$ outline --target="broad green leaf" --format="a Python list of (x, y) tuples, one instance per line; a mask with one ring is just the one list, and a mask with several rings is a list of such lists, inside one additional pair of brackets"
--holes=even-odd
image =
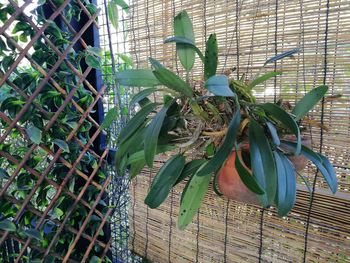
[(280, 144), (280, 141), (277, 131), (276, 127), (271, 123), (272, 122), (267, 121), (266, 124), (271, 136), (273, 143), (277, 146), (281, 145)]
[(294, 167), (290, 161), (285, 155), (280, 152), (274, 151), (274, 155), (276, 164), (277, 174), (277, 186), (276, 201), (276, 205), (278, 209), (278, 215), (283, 216), (287, 215), (294, 205), (296, 200), (296, 175)]
[(129, 178), (132, 179), (139, 174), (146, 164), (146, 163), (143, 158), (143, 160), (138, 161), (131, 164), (130, 167), (129, 174)]
[(121, 143), (128, 139), (145, 121), (148, 115), (153, 111), (154, 111), (157, 105), (156, 103), (150, 103), (141, 108), (140, 111), (136, 113), (133, 117), (124, 127), (120, 133), (118, 137), (118, 141)]
[(145, 136), (144, 147), (146, 164), (150, 167), (153, 167), (153, 162), (156, 151), (159, 134), (163, 123), (164, 119), (166, 116), (167, 111), (174, 101), (173, 99), (172, 101), (168, 101), (164, 106), (156, 115), (152, 120), (150, 124), (146, 127)]
[(86, 64), (91, 67), (96, 69), (100, 69), (101, 67), (100, 61), (93, 55), (89, 54), (87, 56), (86, 54), (85, 60)]
[(55, 144), (65, 152), (69, 152), (68, 153), (70, 152), (68, 144), (64, 141), (59, 139), (54, 139), (53, 142)]
[(207, 80), (211, 77), (215, 75), (216, 73), (218, 62), (218, 46), (217, 41), (216, 34), (211, 34), (209, 38), (206, 43), (205, 57), (204, 66), (204, 72), (205, 80)]
[(188, 97), (192, 97), (193, 96), (193, 92), (191, 87), (184, 81), (179, 77), (171, 71), (167, 69), (163, 66), (157, 61), (151, 58), (150, 57), (150, 61), (155, 69), (153, 73), (160, 83), (175, 91), (179, 92), (179, 93)]
[(125, 70), (121, 72), (117, 72), (116, 75), (117, 80), (119, 84), (126, 86), (143, 87), (152, 87), (161, 84), (155, 76), (151, 70), (145, 69), (132, 69), (128, 70)]
[(273, 103), (266, 103), (261, 105), (260, 105), (264, 110), (264, 111), (269, 113), (270, 114), (284, 125), (296, 136), (297, 142), (297, 147), (295, 153), (295, 155), (299, 155), (301, 150), (301, 141), (300, 130), (297, 124), (293, 118), (284, 110), (277, 105)]
[[(136, 152), (131, 155), (128, 159), (127, 164), (132, 164), (136, 162), (138, 162), (142, 160), (145, 160), (145, 155), (144, 150), (143, 150)], [(174, 150), (176, 147), (172, 145), (157, 145), (156, 154), (163, 153), (169, 151)]]
[(199, 171), (197, 175), (200, 176), (204, 176), (212, 173), (216, 171), (221, 167), (228, 157), (232, 150), (236, 142), (236, 138), (238, 129), (240, 124), (241, 117), (240, 110), (240, 106), (237, 99), (235, 97), (236, 103), (236, 111), (231, 121), (230, 122), (227, 133), (224, 140), (222, 144), (212, 159)]
[(101, 48), (97, 47), (88, 46), (86, 49), (86, 51), (92, 54), (93, 55), (98, 56), (96, 57), (100, 57), (102, 56), (102, 52), (103, 52)]
[(116, 119), (118, 118), (119, 114), (118, 107), (116, 106), (112, 108), (106, 113), (106, 114), (102, 123), (100, 127), (104, 130), (109, 128)]
[(229, 86), (229, 82), (227, 76), (223, 75), (216, 75), (218, 76), (213, 76), (208, 79), (205, 84), (205, 87), (212, 93), (217, 96), (223, 96), (232, 97), (236, 95), (232, 92), (232, 91)]
[(5, 169), (1, 168), (0, 169), (0, 180), (3, 179), (8, 179), (10, 177), (8, 173)]
[(204, 63), (204, 57), (203, 53), (199, 50), (193, 41), (185, 37), (175, 36), (174, 37), (170, 37), (165, 40), (164, 43), (170, 43), (174, 42), (178, 44), (184, 45), (192, 48), (198, 55), (203, 63)]
[(39, 241), (42, 241), (43, 239), (43, 238), (39, 230), (32, 228), (28, 229), (27, 229), (23, 231), (24, 234), (31, 238), (33, 238)]
[(236, 145), (236, 151), (235, 166), (240, 177), (242, 181), (249, 190), (256, 194), (260, 195), (265, 193), (253, 175), (246, 169), (242, 163), (243, 162), (240, 158), (238, 154), (238, 148)]
[[(303, 155), (313, 163), (319, 170), (323, 176), (332, 192), (335, 193), (337, 190), (337, 181), (336, 174), (333, 167), (328, 159), (324, 156), (320, 154), (314, 152), (314, 151), (303, 145), (301, 149), (301, 154)], [(296, 144), (297, 143), (283, 140), (281, 145), (295, 149), (296, 148)]]
[[(189, 39), (194, 43), (195, 41), (193, 27), (191, 20), (188, 15), (186, 11), (181, 11), (174, 19), (174, 32), (175, 36), (180, 37), (185, 37)], [(195, 60), (195, 52), (192, 48), (187, 46), (183, 44), (177, 43), (176, 46), (177, 53), (179, 57), (180, 61), (182, 65), (186, 70), (186, 71), (190, 71), (192, 68), (194, 64)]]
[(195, 159), (197, 160), (193, 160), (187, 163), (186, 164), (181, 174), (178, 179), (175, 183), (174, 185), (176, 185), (186, 178), (192, 175), (197, 172), (197, 170), (207, 161), (204, 159)]
[(199, 174), (206, 165), (205, 162), (199, 169), (197, 173), (193, 175), (189, 182), (187, 184), (182, 194), (179, 214), (178, 219), (178, 228), (183, 231), (190, 222), (191, 222), (193, 217), (197, 212), (200, 207), (203, 200), (208, 189), (211, 177), (211, 173), (207, 174), (203, 176), (199, 176)]
[(145, 89), (139, 92), (133, 96), (129, 104), (130, 109), (131, 108), (137, 103), (147, 97), (151, 94), (157, 91), (157, 89), (155, 88), (147, 88), (149, 89)]
[(162, 166), (151, 184), (149, 192), (145, 200), (145, 204), (152, 208), (156, 208), (164, 202), (172, 188), (175, 183), (180, 175), (183, 168), (185, 164), (185, 157), (179, 154), (172, 157)]
[(95, 256), (91, 256), (93, 257), (89, 260), (89, 263), (101, 263), (102, 261), (100, 258), (94, 255)]
[(264, 66), (265, 66), (270, 63), (272, 63), (276, 61), (280, 60), (287, 57), (291, 57), (295, 54), (299, 52), (300, 50), (299, 48), (295, 48), (295, 49), (290, 50), (277, 55), (267, 60), (264, 64)]
[(282, 72), (269, 72), (255, 79), (250, 83), (248, 85), (249, 88), (251, 89), (260, 84), (266, 81), (271, 78), (275, 77), (282, 74)]
[(108, 17), (110, 22), (116, 30), (117, 28), (118, 30), (118, 23), (119, 19), (118, 10), (118, 6), (116, 2), (117, 1), (112, 0), (108, 2), (107, 9)]
[(26, 128), (26, 132), (29, 138), (32, 142), (36, 144), (41, 144), (42, 134), (41, 130), (36, 127), (32, 125), (29, 125), (27, 129)]
[(266, 207), (273, 204), (275, 198), (277, 182), (277, 178), (275, 164), (272, 151), (268, 140), (265, 135), (263, 128), (252, 118), (249, 123), (249, 134), (250, 154), (252, 171), (254, 176), (259, 184), (265, 192), (265, 194), (257, 196), (261, 203)]
[(3, 219), (5, 220), (0, 221), (0, 229), (5, 231), (14, 232), (16, 231), (16, 226), (12, 221), (8, 219)]
[(314, 89), (313, 89), (306, 94), (305, 95), (295, 106), (292, 111), (293, 112), (291, 113), (295, 115), (295, 120), (298, 121), (304, 117), (324, 96), (328, 90), (328, 86), (320, 86)]
[(129, 5), (123, 0), (111, 0), (114, 2), (124, 10), (127, 12), (129, 11)]

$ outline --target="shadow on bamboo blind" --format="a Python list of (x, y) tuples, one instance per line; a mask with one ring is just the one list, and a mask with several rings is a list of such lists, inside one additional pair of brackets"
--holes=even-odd
[[(269, 58), (276, 54), (298, 47), (302, 50), (293, 60), (280, 61), (268, 69), (284, 72), (282, 76), (268, 82), (255, 93), (260, 101), (270, 101), (276, 98), (282, 98), (294, 103), (307, 91), (325, 82), (329, 87), (329, 95), (343, 95), (336, 100), (326, 99), (323, 105), (319, 105), (310, 113), (310, 119), (318, 123), (323, 119), (323, 128), (312, 126), (310, 134), (314, 148), (319, 149), (330, 158), (335, 167), (339, 183), (338, 194), (334, 196), (325, 190), (325, 183), (321, 177), (317, 177), (315, 184), (316, 190), (311, 203), (309, 193), (302, 190), (298, 191), (297, 204), (288, 217), (282, 218), (277, 217), (274, 209), (268, 209), (263, 213), (259, 207), (250, 206), (208, 194), (194, 222), (184, 231), (179, 231), (176, 227), (180, 196), (183, 185), (172, 192), (167, 201), (159, 209), (149, 210), (143, 203), (150, 183), (157, 170), (146, 170), (132, 183), (131, 190), (132, 201), (130, 209), (130, 249), (154, 262), (256, 262), (260, 258), (268, 262), (348, 262), (350, 258), (350, 175), (349, 159), (350, 109), (350, 3), (346, 1), (316, 1), (312, 0), (286, 1), (237, 0), (233, 1), (156, 1), (141, 0), (133, 1), (130, 12), (131, 20), (131, 51), (134, 59), (139, 67), (147, 67), (150, 56), (162, 62), (169, 68), (183, 73), (181, 66), (176, 63), (174, 45), (163, 45), (164, 38), (172, 35), (173, 17), (182, 10), (187, 10), (193, 21), (197, 47), (203, 50), (205, 39), (212, 33), (217, 33), (219, 48), (219, 73), (226, 68), (238, 67), (235, 72), (240, 75), (244, 73), (249, 77), (257, 73), (259, 67)], [(310, 165), (304, 175), (312, 186), (316, 171)], [(191, 79), (197, 79), (202, 68), (198, 58)], [(159, 161), (164, 161), (169, 157), (164, 155)]]
[(95, 55), (96, 51), (89, 46), (95, 43), (91, 40), (98, 27), (97, 21), (98, 9), (88, 1), (73, 0), (57, 1), (21, 1), (5, 0), (0, 3), (0, 184), (0, 262), (96, 262), (100, 258), (108, 262), (107, 254), (110, 246), (110, 240), (105, 227), (112, 210), (105, 201), (105, 192), (111, 180), (102, 170), (108, 150), (99, 150), (101, 129), (96, 118), (98, 107), (106, 87), (98, 85), (96, 74), (98, 59)]

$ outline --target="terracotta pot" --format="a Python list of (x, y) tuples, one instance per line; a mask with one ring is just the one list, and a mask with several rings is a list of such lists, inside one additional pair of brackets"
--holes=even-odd
[[(298, 156), (290, 156), (288, 157), (289, 159), (293, 164), (297, 172), (301, 172), (307, 166), (308, 162), (308, 160), (302, 155)], [(312, 144), (311, 143), (311, 139), (304, 136), (302, 136), (301, 141), (301, 143), (305, 146), (309, 148), (311, 148)], [(287, 135), (283, 137), (285, 138), (284, 139), (289, 141), (296, 142), (296, 139), (294, 135)]]
[[(217, 180), (219, 191), (225, 196), (231, 199), (241, 202), (252, 204), (259, 204), (258, 200), (255, 194), (252, 192), (243, 184), (235, 167), (236, 153), (234, 150), (230, 155), (226, 162), (219, 172), (218, 175)], [(237, 152), (242, 164), (244, 165), (247, 170), (251, 171), (244, 163), (242, 158), (242, 147)], [(249, 146), (245, 146), (243, 149), (248, 151)]]

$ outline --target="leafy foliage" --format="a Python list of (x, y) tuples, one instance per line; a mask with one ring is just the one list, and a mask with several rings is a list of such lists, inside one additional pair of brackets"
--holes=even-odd
[[(118, 75), (117, 80), (120, 84), (128, 86), (145, 87), (133, 97), (132, 106), (140, 106), (139, 110), (118, 136), (117, 169), (123, 174), (128, 169), (132, 179), (145, 165), (152, 167), (156, 154), (176, 148), (176, 154), (161, 167), (152, 184), (145, 202), (150, 208), (156, 208), (164, 201), (173, 187), (183, 181), (188, 180), (182, 194), (178, 222), (179, 229), (184, 229), (198, 210), (213, 177), (225, 163), (232, 151), (239, 151), (238, 145), (249, 143), (249, 160), (247, 164), (240, 157), (235, 159), (236, 169), (243, 183), (255, 194), (263, 206), (276, 206), (280, 216), (285, 216), (293, 208), (296, 197), (296, 172), (294, 166), (289, 159), (290, 155), (304, 155), (316, 165), (324, 176), (332, 191), (336, 191), (336, 176), (332, 166), (326, 157), (319, 155), (301, 144), (300, 122), (305, 114), (313, 108), (326, 93), (327, 87), (322, 86), (309, 91), (292, 110), (285, 108), (282, 103), (257, 103), (253, 93), (255, 88), (268, 80), (280, 76), (282, 72), (266, 72), (254, 79), (247, 79), (244, 75), (237, 79), (232, 78), (229, 73), (225, 75), (217, 75), (218, 53), (218, 46), (215, 34), (211, 34), (206, 43), (205, 55), (196, 47), (192, 23), (187, 13), (183, 10), (174, 19), (174, 36), (167, 38), (164, 43), (175, 43), (180, 62), (186, 72), (185, 80), (168, 69), (155, 59), (150, 58), (153, 69), (131, 69)], [(197, 52), (203, 64), (202, 86), (194, 88), (188, 76), (193, 67)], [(269, 64), (295, 55), (300, 49), (292, 49), (269, 59), (261, 66), (262, 71)], [(150, 96), (161, 90), (164, 97), (162, 103), (157, 104), (157, 113), (152, 112), (156, 105)], [(195, 152), (198, 159), (184, 162), (188, 155)], [(282, 140), (285, 135), (295, 135), (295, 142)], [(162, 85), (166, 88), (157, 87)]]

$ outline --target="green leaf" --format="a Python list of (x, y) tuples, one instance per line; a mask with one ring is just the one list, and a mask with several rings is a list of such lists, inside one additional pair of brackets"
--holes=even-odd
[(152, 65), (155, 69), (153, 73), (160, 82), (162, 84), (173, 90), (174, 90), (188, 97), (192, 97), (193, 96), (193, 92), (191, 87), (184, 81), (179, 77), (171, 71), (167, 69), (163, 66), (157, 61), (151, 58), (149, 59)]
[[(136, 162), (138, 162), (142, 160), (145, 160), (145, 155), (144, 150), (143, 150), (133, 153), (128, 159), (127, 164), (132, 164)], [(169, 151), (174, 150), (176, 147), (172, 145), (157, 145), (156, 154), (163, 153)]]
[(242, 163), (242, 162), (238, 153), (238, 148), (236, 144), (236, 151), (235, 166), (240, 177), (242, 181), (249, 190), (256, 194), (261, 195), (265, 193), (264, 191), (255, 178), (246, 168)]
[(195, 159), (197, 160), (193, 160), (187, 163), (186, 164), (181, 174), (178, 179), (175, 183), (174, 186), (181, 182), (181, 181), (197, 172), (197, 170), (207, 161), (204, 159)]
[(251, 89), (260, 84), (266, 81), (271, 78), (275, 77), (282, 74), (282, 72), (268, 72), (261, 76), (253, 80), (253, 81), (249, 83), (248, 87)]
[(117, 28), (118, 30), (118, 23), (119, 19), (118, 12), (118, 7), (117, 3), (113, 0), (108, 3), (107, 8), (108, 17), (110, 22), (116, 30)]
[(266, 124), (272, 138), (273, 143), (277, 146), (281, 145), (280, 144), (280, 141), (277, 131), (276, 127), (271, 123), (272, 122), (267, 121)]
[(3, 219), (5, 220), (0, 221), (0, 229), (5, 231), (14, 232), (16, 231), (16, 226), (12, 221), (8, 219)]
[(157, 89), (155, 88), (147, 88), (149, 89), (145, 89), (139, 92), (133, 96), (129, 104), (130, 109), (131, 108), (137, 103), (147, 97), (151, 94), (157, 91)]
[(6, 179), (10, 178), (9, 174), (8, 173), (5, 169), (1, 168), (0, 169), (0, 179)]
[(53, 142), (55, 144), (65, 152), (69, 152), (68, 153), (70, 152), (68, 144), (64, 141), (59, 139), (54, 139)]
[(14, 34), (18, 33), (16, 32), (24, 31), (24, 32), (31, 29), (31, 26), (28, 24), (22, 21), (19, 21), (15, 26), (12, 32)]
[(276, 61), (280, 60), (287, 57), (291, 57), (295, 54), (299, 52), (300, 50), (299, 48), (295, 48), (295, 49), (290, 50), (277, 55), (267, 60), (264, 64), (264, 66), (265, 66), (270, 63), (272, 63)]
[(125, 70), (121, 72), (117, 72), (116, 75), (117, 81), (122, 85), (126, 86), (143, 87), (152, 87), (161, 84), (155, 76), (151, 70), (143, 69), (131, 69), (129, 70)]
[(224, 140), (222, 144), (212, 159), (198, 172), (198, 176), (204, 176), (212, 173), (219, 169), (226, 160), (231, 152), (236, 142), (236, 138), (238, 129), (240, 124), (241, 117), (240, 110), (240, 106), (236, 97), (235, 96), (236, 106), (236, 111), (231, 121), (230, 122), (227, 133)]
[(152, 208), (156, 208), (164, 202), (172, 188), (175, 183), (180, 175), (185, 163), (185, 157), (179, 154), (172, 157), (162, 166), (152, 182), (149, 192), (145, 200), (145, 204)]
[(170, 37), (165, 40), (164, 43), (170, 43), (175, 42), (175, 43), (190, 47), (197, 53), (203, 63), (204, 63), (205, 59), (203, 53), (200, 51), (192, 40), (185, 37), (175, 36), (174, 37)]
[(206, 165), (205, 162), (199, 169), (197, 173), (193, 176), (187, 184), (182, 194), (179, 214), (178, 219), (178, 228), (183, 231), (190, 222), (191, 222), (193, 217), (197, 212), (200, 207), (203, 200), (208, 189), (211, 177), (211, 175), (207, 174), (204, 176), (199, 176), (199, 174)]
[[(175, 36), (180, 37), (185, 37), (189, 39), (194, 43), (195, 41), (193, 27), (191, 20), (188, 15), (186, 11), (181, 11), (174, 19), (174, 32)], [(194, 65), (195, 59), (195, 52), (192, 48), (187, 45), (177, 43), (176, 46), (177, 53), (179, 57), (180, 61), (182, 65), (186, 70), (186, 71), (190, 71)]]
[(296, 200), (296, 175), (295, 170), (292, 164), (289, 159), (280, 152), (274, 151), (274, 155), (276, 164), (277, 176), (277, 187), (276, 200), (276, 204), (278, 211), (279, 216), (283, 216), (287, 215), (294, 205)]
[(292, 114), (296, 115), (295, 116), (295, 120), (298, 121), (304, 117), (306, 113), (308, 113), (324, 96), (327, 92), (328, 90), (328, 86), (320, 86), (314, 89), (313, 89), (306, 94), (305, 95), (295, 106), (292, 111)]
[(145, 136), (146, 140), (144, 142), (144, 147), (146, 164), (150, 167), (153, 167), (153, 162), (156, 151), (158, 138), (164, 119), (166, 116), (167, 111), (174, 101), (175, 100), (172, 100), (167, 102), (164, 106), (156, 115), (152, 120), (150, 124), (146, 127)]
[(118, 107), (116, 106), (112, 108), (106, 113), (106, 114), (104, 119), (100, 127), (104, 130), (105, 129), (109, 129), (109, 128), (116, 119), (118, 118), (119, 114)]
[(96, 69), (100, 69), (101, 67), (100, 61), (93, 55), (88, 54), (87, 56), (86, 54), (85, 60), (86, 64), (91, 67)]
[(132, 163), (129, 171), (129, 178), (132, 179), (139, 174), (146, 164), (145, 160), (143, 159), (144, 160), (140, 160), (136, 162), (134, 162)]
[(123, 0), (111, 0), (113, 1), (124, 10), (127, 12), (129, 11), (129, 5)]
[(217, 96), (223, 96), (232, 97), (236, 95), (232, 92), (232, 91), (229, 86), (229, 82), (227, 76), (223, 75), (216, 75), (218, 76), (213, 76), (208, 79), (205, 84), (205, 87), (212, 93)]
[(29, 229), (27, 229), (23, 231), (24, 234), (31, 238), (33, 238), (39, 241), (42, 241), (43, 239), (43, 238), (39, 230), (31, 228)]
[(297, 124), (293, 118), (284, 110), (277, 105), (273, 103), (266, 103), (259, 106), (264, 109), (264, 110), (270, 114), (284, 125), (296, 136), (297, 142), (297, 147), (295, 153), (295, 155), (300, 155), (301, 147), (301, 141), (300, 130)]
[(32, 142), (36, 144), (41, 144), (42, 134), (41, 130), (36, 127), (32, 125), (29, 125), (27, 129), (26, 128), (26, 132), (29, 138)]
[(102, 261), (99, 257), (95, 256), (91, 256), (93, 257), (89, 260), (89, 263), (101, 263)]
[(155, 103), (150, 103), (141, 108), (139, 112), (136, 113), (133, 117), (124, 127), (121, 131), (118, 137), (118, 141), (121, 143), (127, 140), (145, 121), (148, 115), (156, 108), (157, 104)]
[(204, 66), (204, 72), (205, 80), (207, 80), (211, 77), (215, 75), (216, 73), (218, 62), (218, 46), (217, 41), (216, 34), (211, 34), (209, 38), (206, 43), (205, 57)]
[(249, 125), (249, 139), (250, 149), (251, 165), (254, 177), (262, 188), (263, 188), (266, 193), (257, 197), (265, 207), (273, 204), (274, 202), (276, 192), (277, 178), (275, 164), (272, 151), (268, 140), (265, 135), (263, 128), (253, 119), (251, 119)]
[[(336, 174), (333, 167), (329, 161), (326, 157), (320, 154), (314, 152), (314, 151), (303, 145), (302, 144), (301, 153), (303, 155), (313, 163), (319, 170), (323, 176), (332, 192), (336, 194), (337, 188), (337, 181)], [(297, 143), (283, 140), (281, 141), (283, 146), (283, 147), (296, 149), (296, 144)]]
[(88, 52), (98, 57), (102, 57), (102, 54), (103, 50), (101, 48), (97, 47), (88, 46), (86, 50)]

